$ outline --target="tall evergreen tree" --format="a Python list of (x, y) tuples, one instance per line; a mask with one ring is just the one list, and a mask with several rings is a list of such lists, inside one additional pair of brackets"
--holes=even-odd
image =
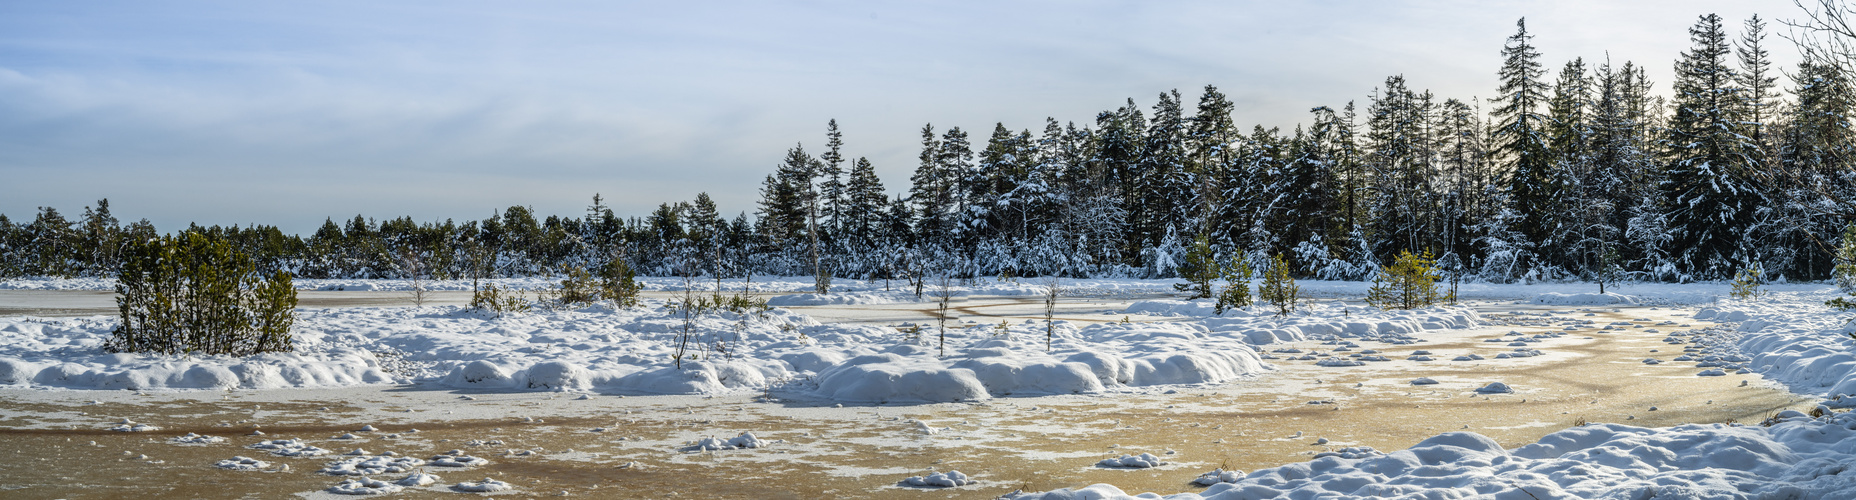
[(1523, 219), (1519, 228), (1533, 243), (1545, 239), (1549, 225), (1544, 218), (1554, 213), (1554, 203), (1561, 195), (1555, 188), (1556, 178), (1544, 128), (1547, 120), (1537, 112), (1546, 101), (1547, 86), (1540, 80), (1544, 72), (1539, 61), (1540, 55), (1532, 43), (1523, 19), (1517, 21), (1517, 32), (1508, 39), (1502, 52), (1504, 63), (1498, 74), (1501, 81), (1492, 112), (1497, 123), (1494, 133), (1497, 154), (1507, 173), (1507, 189), (1510, 202)]
[(834, 228), (839, 226), (849, 204), (846, 188), (843, 177), (845, 172), (842, 166), (845, 160), (841, 153), (843, 143), (842, 135), (834, 118), (828, 122), (826, 150), (819, 158), (823, 164), (823, 170), (819, 175), (822, 179), (819, 189), (823, 198), (821, 216), (825, 222), (825, 227)]
[(1704, 15), (1690, 31), (1692, 46), (1675, 64), (1675, 112), (1667, 130), (1666, 145), (1669, 162), (1661, 189), (1668, 207), (1677, 264), (1695, 278), (1722, 279), (1732, 276), (1751, 256), (1746, 253), (1739, 231), (1747, 226), (1760, 196), (1749, 182), (1749, 170), (1753, 165), (1753, 146), (1741, 132), (1744, 115), (1744, 88), (1739, 86), (1738, 74), (1728, 62), (1731, 50), (1719, 15)]

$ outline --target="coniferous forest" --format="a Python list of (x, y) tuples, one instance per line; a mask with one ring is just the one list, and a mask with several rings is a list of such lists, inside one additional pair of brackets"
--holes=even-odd
[[(1192, 95), (1165, 90), (1147, 106), (1132, 99), (1081, 124), (1048, 120), (1039, 128), (994, 127), (988, 132), (924, 124), (919, 159), (905, 189), (888, 190), (867, 159), (852, 157), (835, 120), (825, 126), (822, 147), (794, 146), (765, 178), (757, 208), (728, 218), (707, 195), (663, 205), (643, 217), (619, 217), (596, 195), (585, 213), (543, 216), (519, 205), (483, 220), (418, 222), (409, 218), (328, 220), (313, 235), (288, 235), (270, 226), (185, 228), (226, 238), (257, 259), (261, 271), (287, 271), (300, 278), (497, 277), (548, 274), (622, 258), (647, 275), (814, 274), (858, 278), (1009, 275), (1170, 277), (1200, 237), (1222, 256), (1244, 254), (1258, 263), (1281, 254), (1300, 277), (1361, 280), (1402, 251), (1431, 252), (1441, 269), (1462, 279), (1500, 282), (1612, 278), (1660, 281), (1715, 280), (1758, 268), (1768, 279), (1821, 280), (1830, 276), (1837, 237), (1856, 219), (1856, 92), (1846, 71), (1819, 61), (1781, 69), (1769, 60), (1774, 40), (1758, 17), (1734, 25), (1708, 14), (1688, 30), (1691, 47), (1674, 59), (1674, 82), (1652, 82), (1639, 62), (1545, 60), (1522, 20), (1502, 48), (1495, 99), (1438, 96), (1397, 74), (1384, 79), (1366, 100), (1312, 107), (1305, 122), (1290, 129), (1238, 126), (1226, 96), (1210, 84)], [(121, 268), (124, 242), (159, 235), (150, 223), (117, 220), (105, 199), (72, 217), (46, 206), (28, 220), (0, 216), (0, 276), (114, 276)]]

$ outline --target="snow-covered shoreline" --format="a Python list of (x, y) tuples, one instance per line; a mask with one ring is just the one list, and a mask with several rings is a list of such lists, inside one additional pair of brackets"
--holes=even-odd
[[(911, 403), (985, 399), (996, 396), (1100, 392), (1120, 387), (1214, 383), (1260, 374), (1269, 370), (1255, 346), (1333, 336), (1398, 340), (1426, 330), (1470, 327), (1478, 320), (1464, 307), (1390, 312), (1326, 304), (1312, 305), (1297, 315), (1279, 318), (1261, 310), (1165, 322), (1077, 324), (1058, 320), (1048, 351), (1042, 323), (956, 325), (949, 328), (946, 355), (941, 355), (933, 327), (914, 331), (863, 325), (821, 324), (802, 314), (778, 307), (762, 313), (721, 312), (696, 316), (688, 325), (692, 343), (681, 369), (673, 361), (685, 327), (681, 314), (653, 299), (645, 307), (616, 309), (600, 306), (492, 317), (456, 306), (409, 308), (335, 308), (300, 313), (294, 332), (299, 351), (242, 358), (109, 354), (99, 349), (116, 322), (111, 316), (52, 319), (22, 317), (0, 318), (0, 373), (0, 385), (77, 389), (253, 389), (417, 383), (446, 388), (501, 391), (583, 391), (622, 394), (715, 394), (783, 390), (846, 403)], [(1209, 304), (1168, 300), (1136, 303), (1128, 312), (1167, 307), (1207, 308)]]
[[(1170, 500), (1344, 497), (1456, 498), (1794, 498), (1837, 499), (1856, 498), (1856, 414), (1839, 409), (1856, 406), (1856, 337), (1856, 322), (1821, 305), (1837, 293), (1825, 286), (1804, 290), (1782, 288), (1756, 301), (1713, 301), (1693, 317), (1727, 324), (1719, 331), (1701, 332), (1670, 343), (1690, 343), (1699, 366), (1720, 358), (1745, 360), (1747, 368), (1802, 394), (1819, 395), (1827, 400), (1810, 413), (1786, 409), (1763, 423), (1693, 424), (1658, 429), (1599, 423), (1567, 428), (1515, 449), (1505, 449), (1486, 437), (1470, 432), (1444, 433), (1401, 451), (1333, 456), (1242, 474), (1226, 472), (1205, 491), (1167, 495), (1132, 495), (1110, 484), (1007, 496), (1016, 500), (1104, 500), (1165, 498)], [(1692, 303), (1709, 292), (1701, 290), (1657, 299)], [(1535, 302), (1554, 303), (1564, 297), (1549, 297)]]

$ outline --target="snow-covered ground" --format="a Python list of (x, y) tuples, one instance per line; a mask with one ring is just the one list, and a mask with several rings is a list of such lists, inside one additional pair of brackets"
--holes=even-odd
[[(1727, 323), (1727, 328), (1667, 339), (1673, 345), (1688, 345), (1685, 354), (1700, 366), (1741, 364), (1798, 392), (1819, 395), (1827, 400), (1810, 414), (1788, 409), (1763, 422), (1647, 428), (1616, 424), (1592, 424), (1565, 429), (1515, 449), (1507, 449), (1472, 431), (1443, 433), (1405, 450), (1334, 455), (1244, 474), (1224, 472), (1214, 485), (1198, 493), (1134, 496), (1108, 484), (1010, 496), (1019, 500), (1114, 499), (1132, 498), (1217, 499), (1391, 497), (1410, 498), (1856, 498), (1856, 414), (1839, 410), (1856, 404), (1856, 325), (1848, 314), (1834, 314), (1821, 303), (1836, 294), (1826, 286), (1793, 285), (1754, 301), (1718, 300), (1703, 285), (1701, 289), (1661, 290), (1656, 286), (1638, 287), (1634, 292), (1651, 301), (1712, 304), (1693, 315), (1696, 319)], [(1532, 302), (1546, 304), (1623, 303), (1619, 299), (1591, 294), (1581, 297), (1555, 291), (1541, 291)]]
[[(1170, 387), (1207, 387), (1240, 379), (1269, 380), (1278, 357), (1310, 355), (1265, 346), (1311, 340), (1374, 341), (1421, 350), (1429, 338), (1461, 340), (1465, 329), (1517, 320), (1482, 316), (1465, 306), (1388, 313), (1357, 305), (1366, 285), (1358, 282), (1303, 282), (1304, 296), (1315, 298), (1285, 318), (1264, 306), (1212, 315), (1210, 302), (1151, 298), (1170, 291), (1172, 280), (1064, 280), (1069, 297), (1145, 297), (1101, 314), (1101, 322), (1057, 321), (1047, 349), (1044, 323), (949, 323), (944, 353), (935, 326), (820, 324), (804, 307), (920, 303), (942, 293), (970, 300), (983, 297), (1031, 298), (1044, 292), (1038, 280), (983, 281), (915, 296), (902, 283), (839, 281), (830, 295), (782, 295), (766, 313), (720, 313), (697, 316), (688, 325), (688, 355), (679, 369), (673, 357), (685, 339), (685, 318), (653, 298), (642, 307), (616, 310), (602, 306), (491, 317), (454, 306), (301, 310), (296, 326), (298, 352), (241, 358), (131, 355), (99, 351), (116, 320), (108, 316), (69, 318), (0, 317), (0, 385), (40, 389), (257, 389), (405, 384), (493, 392), (563, 391), (608, 394), (757, 394), (851, 404), (967, 401), (1049, 394), (1155, 394)], [(1670, 327), (1657, 360), (1730, 373), (1742, 369), (1824, 401), (1816, 412), (1783, 411), (1767, 421), (1643, 428), (1607, 422), (1571, 427), (1511, 449), (1473, 432), (1447, 432), (1394, 452), (1352, 447), (1249, 473), (1174, 466), (1146, 469), (1210, 487), (1164, 498), (1216, 499), (1390, 496), (1417, 498), (1856, 498), (1856, 413), (1856, 344), (1856, 324), (1820, 304), (1836, 294), (1823, 284), (1777, 284), (1759, 301), (1728, 300), (1728, 284), (1625, 284), (1600, 295), (1592, 284), (1461, 285), (1457, 293), (1485, 311), (1560, 309), (1569, 317), (1599, 309), (1681, 305), (1688, 317), (1722, 326), (1691, 329)], [(1111, 484), (1018, 494), (1018, 499), (1138, 498)], [(28, 280), (0, 283), (0, 289), (109, 289), (107, 280)], [(751, 290), (810, 292), (808, 278), (755, 278)], [(1326, 369), (1343, 370), (1374, 354), (1333, 349)], [(404, 290), (404, 282), (353, 282), (342, 289)], [(900, 487), (965, 485), (929, 474)], [(681, 290), (684, 280), (646, 279), (648, 290)], [(501, 286), (545, 288), (552, 280), (499, 280)], [(270, 469), (234, 459), (226, 468)], [(963, 467), (991, 483), (1012, 482)], [(332, 285), (304, 280), (299, 286), (316, 290)], [(744, 282), (732, 279), (721, 288), (736, 291)]]
[[(1260, 307), (1209, 318), (1207, 301), (1139, 301), (1124, 312), (1197, 315), (1175, 321), (1079, 324), (1059, 320), (1053, 323), (1047, 348), (1043, 323), (950, 325), (944, 342), (935, 326), (904, 328), (819, 323), (796, 311), (778, 307), (764, 312), (698, 314), (686, 324), (683, 315), (653, 299), (643, 307), (616, 309), (598, 305), (572, 310), (544, 310), (493, 317), (456, 306), (409, 308), (334, 308), (301, 312), (293, 330), (298, 350), (242, 358), (104, 353), (100, 348), (118, 322), (107, 316), (53, 319), (22, 317), (0, 318), (0, 381), (0, 385), (82, 389), (255, 389), (417, 383), (453, 388), (502, 391), (585, 391), (622, 394), (718, 394), (774, 390), (851, 403), (936, 402), (985, 399), (998, 396), (1102, 392), (1134, 387), (1222, 382), (1263, 373), (1269, 369), (1254, 346), (1313, 338), (1358, 337), (1409, 343), (1422, 331), (1469, 327), (1477, 323), (1476, 314), (1463, 307), (1394, 312), (1328, 303), (1310, 305), (1294, 315), (1278, 317)], [(682, 367), (675, 366), (679, 346), (685, 347)]]

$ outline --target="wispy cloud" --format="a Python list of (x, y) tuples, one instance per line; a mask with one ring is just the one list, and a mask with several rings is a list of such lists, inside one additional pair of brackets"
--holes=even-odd
[(14, 2), (0, 6), (0, 213), (23, 217), (42, 204), (73, 210), (105, 196), (125, 215), (150, 217), (163, 227), (200, 223), (271, 223), (306, 232), (326, 216), (481, 217), (494, 207), (527, 203), (546, 213), (577, 214), (594, 192), (604, 193), (630, 214), (707, 190), (729, 211), (751, 211), (759, 180), (794, 142), (821, 143), (824, 121), (836, 117), (846, 128), (850, 156), (870, 156), (893, 190), (904, 187), (922, 122), (987, 131), (994, 122), (1037, 130), (1046, 116), (1082, 122), (1130, 97), (1147, 106), (1158, 92), (1178, 87), (1193, 103), (1202, 84), (1217, 84), (1238, 103), (1238, 123), (1291, 126), (1311, 107), (1360, 100), (1388, 74), (1405, 73), (1414, 85), (1462, 100), (1491, 93), (1499, 48), (1516, 17), (1527, 15), (1551, 66), (1571, 57), (1634, 59), (1665, 75), (1696, 15), (1714, 10), (1733, 20), (1755, 11), (1782, 18), (1791, 6), (1783, 0), (1652, 3), (1560, 2), (980, 2), (886, 5), (855, 2), (605, 3), (510, 4), (501, 2), (268, 4), (264, 3)]

